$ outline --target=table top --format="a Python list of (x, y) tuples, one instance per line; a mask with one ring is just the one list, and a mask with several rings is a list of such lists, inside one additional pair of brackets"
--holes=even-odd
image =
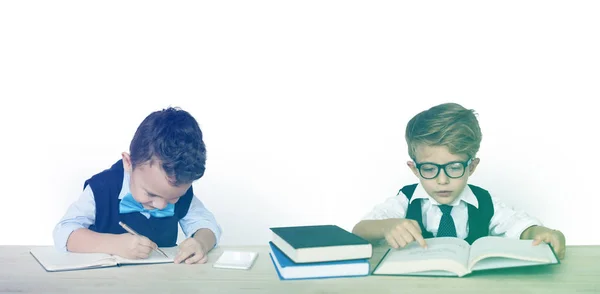
[[(139, 265), (64, 272), (46, 272), (40, 264), (30, 255), (29, 250), (36, 246), (0, 246), (0, 293), (163, 293), (306, 293), (441, 293), (480, 293), (484, 290), (491, 293), (600, 293), (600, 246), (568, 246), (565, 259), (558, 265), (494, 270), (476, 273), (461, 278), (451, 277), (371, 276), (352, 278), (341, 278), (280, 281), (269, 257), (268, 246), (217, 247), (209, 253), (209, 263), (194, 265), (172, 264)], [(258, 258), (250, 270), (217, 269), (212, 266), (224, 250), (242, 250), (259, 252)], [(387, 247), (375, 247), (371, 261), (371, 271), (382, 257)]]

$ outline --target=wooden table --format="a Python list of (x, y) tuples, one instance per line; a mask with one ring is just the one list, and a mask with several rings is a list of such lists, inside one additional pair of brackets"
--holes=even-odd
[[(266, 246), (252, 247), (233, 247), (217, 248), (210, 253), (208, 263), (200, 265), (179, 265), (173, 264), (151, 265), (142, 265), (64, 272), (46, 272), (29, 253), (30, 246), (0, 246), (0, 293), (104, 293), (108, 294), (123, 293), (281, 293), (285, 294), (300, 293), (444, 293), (518, 293), (600, 293), (600, 246), (568, 246), (566, 257), (560, 265), (530, 268), (507, 269), (484, 272), (461, 278), (407, 277), (372, 276), (357, 278), (342, 278), (292, 281), (280, 281), (270, 260)], [(236, 249), (258, 251), (259, 257), (251, 270), (230, 270), (213, 268), (212, 264), (225, 249)], [(371, 262), (373, 267), (383, 255), (385, 248), (376, 246)]]

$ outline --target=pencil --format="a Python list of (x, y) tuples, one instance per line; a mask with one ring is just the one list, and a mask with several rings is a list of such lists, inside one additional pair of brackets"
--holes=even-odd
[[(125, 230), (131, 234), (138, 236), (142, 236), (139, 234), (134, 230), (124, 223), (120, 221), (119, 220), (119, 225), (125, 229)], [(157, 247), (155, 250), (160, 253), (164, 255), (164, 256), (168, 258), (168, 257), (161, 249)]]

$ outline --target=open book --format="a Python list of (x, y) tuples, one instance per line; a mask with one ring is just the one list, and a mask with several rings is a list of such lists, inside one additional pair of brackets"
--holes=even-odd
[(428, 248), (423, 248), (416, 242), (412, 242), (406, 248), (389, 249), (374, 270), (372, 275), (415, 275), (438, 276), (455, 276), (462, 277), (475, 271), (504, 268), (551, 264), (558, 264), (559, 261), (550, 245), (543, 243), (534, 246), (531, 240), (518, 240), (492, 236), (477, 239), (471, 246), (465, 241), (458, 238), (446, 237), (426, 239)]
[(172, 263), (179, 247), (160, 248), (169, 258), (155, 251), (146, 259), (140, 259), (132, 260), (113, 255), (97, 253), (85, 253), (59, 252), (55, 247), (47, 246), (43, 247), (35, 247), (30, 250), (31, 255), (40, 263), (45, 270), (50, 272), (59, 271), (79, 270), (126, 265), (153, 264), (162, 263)]

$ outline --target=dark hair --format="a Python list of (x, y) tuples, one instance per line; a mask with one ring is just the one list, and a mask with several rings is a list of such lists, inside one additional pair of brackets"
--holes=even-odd
[(132, 168), (149, 161), (152, 165), (154, 159), (160, 160), (163, 169), (169, 178), (173, 178), (172, 185), (178, 185), (185, 183), (190, 183), (202, 177), (205, 171), (206, 151), (202, 133), (196, 120), (187, 112), (178, 108), (169, 107), (160, 111), (156, 111), (147, 116), (138, 127), (130, 144)]

